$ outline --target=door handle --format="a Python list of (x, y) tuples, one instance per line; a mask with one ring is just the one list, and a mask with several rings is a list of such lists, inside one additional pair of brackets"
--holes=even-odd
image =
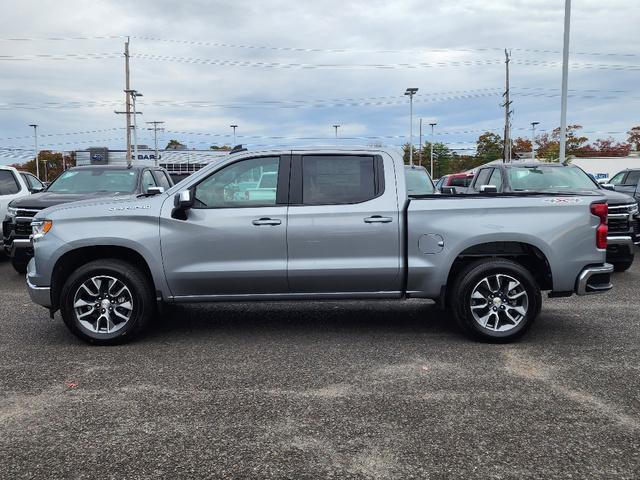
[(279, 225), (281, 224), (281, 220), (277, 219), (267, 218), (261, 218), (252, 221), (252, 224), (256, 226), (262, 226), (267, 225), (274, 226)]
[(390, 217), (384, 217), (379, 215), (375, 215), (373, 216), (364, 218), (364, 222), (367, 223), (388, 223), (392, 222), (392, 218)]

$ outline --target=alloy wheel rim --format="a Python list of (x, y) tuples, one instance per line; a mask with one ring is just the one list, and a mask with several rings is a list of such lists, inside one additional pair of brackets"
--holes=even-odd
[(76, 318), (80, 325), (91, 333), (98, 334), (111, 334), (120, 330), (129, 322), (132, 316), (134, 306), (133, 297), (128, 287), (120, 280), (114, 277), (104, 275), (92, 276), (80, 285), (75, 293), (73, 306)]
[(518, 326), (526, 316), (528, 309), (528, 295), (522, 283), (513, 277), (505, 274), (495, 274), (486, 277), (479, 281), (472, 291), (471, 296), (470, 308), (475, 322), (483, 328), (495, 332), (506, 332), (512, 330)]

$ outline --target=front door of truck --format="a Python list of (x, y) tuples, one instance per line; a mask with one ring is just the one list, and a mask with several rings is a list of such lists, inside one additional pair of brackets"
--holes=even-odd
[[(202, 180), (194, 188), (195, 206), (188, 211), (186, 220), (171, 218), (172, 198), (164, 203), (160, 227), (164, 269), (171, 293), (177, 297), (201, 297), (242, 294), (249, 295), (287, 293), (286, 263), (287, 255), (286, 243), (287, 213), (286, 199), (289, 173), (289, 156), (269, 156), (243, 159), (223, 167)], [(266, 174), (277, 177), (277, 182), (260, 185), (260, 181)]]
[(395, 175), (391, 156), (338, 154), (320, 155), (307, 155), (303, 153), (292, 157), (287, 241), (288, 245), (288, 276), (290, 289), (293, 293), (390, 292), (400, 290), (400, 220)]

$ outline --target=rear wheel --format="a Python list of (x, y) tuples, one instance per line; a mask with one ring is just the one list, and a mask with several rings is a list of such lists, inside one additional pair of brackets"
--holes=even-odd
[(65, 283), (61, 291), (60, 308), (63, 320), (72, 333), (87, 342), (102, 345), (122, 343), (137, 336), (150, 321), (155, 311), (155, 299), (151, 282), (137, 267), (125, 261), (114, 259), (91, 261), (73, 272)]
[(525, 333), (532, 324), (539, 313), (541, 305), (541, 295), (539, 287), (530, 273), (518, 263), (505, 259), (490, 259), (472, 263), (463, 269), (456, 278), (449, 300), (453, 315), (460, 327), (468, 334), (481, 340), (497, 342), (506, 342), (515, 340)]

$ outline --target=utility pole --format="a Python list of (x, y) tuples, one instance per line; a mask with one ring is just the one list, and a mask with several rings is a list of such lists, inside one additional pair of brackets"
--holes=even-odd
[(334, 124), (333, 127), (335, 130), (335, 134), (336, 144), (338, 140), (338, 128), (342, 125), (336, 124)]
[(129, 37), (127, 37), (127, 41), (125, 43), (125, 50), (124, 54), (125, 58), (125, 99), (126, 127), (127, 161), (128, 165), (131, 165), (132, 156), (131, 155), (131, 109), (129, 93), (130, 89), (130, 80), (129, 57)]
[(431, 128), (431, 132), (430, 153), (430, 167), (431, 171), (430, 172), (431, 178), (433, 178), (434, 165), (433, 158), (433, 154), (434, 134), (434, 127), (438, 124), (434, 122), (435, 123), (430, 123)]
[(560, 143), (559, 162), (564, 163), (566, 159), (566, 146), (567, 108), (568, 86), (568, 66), (569, 54), (570, 32), (571, 0), (565, 0), (564, 36), (562, 74), (562, 85), (561, 108), (560, 137)]
[(233, 149), (236, 145), (236, 128), (239, 126), (234, 124), (229, 126), (233, 129), (233, 143), (232, 147)]
[(158, 166), (158, 162), (159, 158), (158, 157), (159, 153), (158, 152), (157, 133), (158, 129), (158, 125), (163, 124), (164, 124), (164, 121), (150, 121), (145, 123), (149, 124), (153, 124), (153, 128), (148, 128), (148, 130), (153, 130), (154, 132), (155, 155), (155, 163), (154, 161), (155, 166)]
[(37, 137), (37, 129), (38, 125), (36, 124), (30, 124), (29, 126), (34, 128), (34, 132), (35, 152), (36, 174), (36, 178), (40, 179), (39, 166), (38, 152)]
[(419, 142), (420, 146), (419, 151), (419, 163), (420, 167), (422, 165), (423, 155), (423, 145), (422, 124), (422, 118), (420, 118), (419, 121)]
[(532, 147), (532, 160), (535, 160), (536, 155), (535, 138), (535, 132), (536, 126), (541, 122), (531, 122), (532, 128), (532, 135), (531, 139)]
[(510, 97), (509, 74), (510, 55), (506, 48), (505, 50), (506, 79), (506, 87), (504, 95), (505, 101), (503, 105), (505, 108), (505, 116), (504, 139), (503, 158), (503, 162), (507, 163), (511, 161), (511, 151), (510, 128), (510, 117), (512, 112), (510, 109), (511, 104)]
[(410, 100), (410, 130), (409, 145), (409, 149), (410, 165), (413, 166), (413, 129), (412, 131), (413, 125), (413, 110), (412, 105), (413, 97), (418, 90), (418, 88), (407, 88), (404, 95), (409, 96)]

